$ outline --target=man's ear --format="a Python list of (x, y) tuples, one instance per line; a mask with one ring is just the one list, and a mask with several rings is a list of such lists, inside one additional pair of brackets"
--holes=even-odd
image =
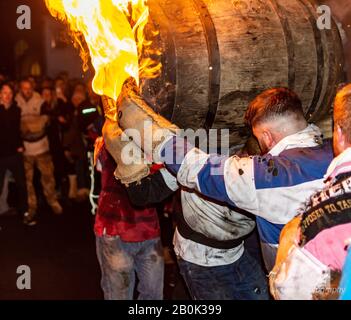
[(338, 137), (339, 142), (340, 141), (344, 141), (345, 140), (344, 135), (342, 129), (339, 125), (336, 125), (336, 133)]
[(334, 154), (337, 156), (343, 152), (348, 146), (345, 136), (342, 129), (339, 125), (336, 124), (334, 128), (333, 138)]
[(275, 141), (273, 136), (270, 130), (269, 129), (265, 129), (263, 133), (263, 138), (266, 145), (269, 150), (273, 148), (275, 144)]
[(345, 136), (342, 129), (339, 125), (336, 125), (336, 129), (337, 139), (338, 143), (342, 150), (345, 150), (346, 148), (346, 141)]

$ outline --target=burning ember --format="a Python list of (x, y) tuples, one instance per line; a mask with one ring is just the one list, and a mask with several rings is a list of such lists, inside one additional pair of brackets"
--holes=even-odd
[[(151, 41), (147, 41), (145, 37), (145, 30), (149, 17), (149, 9), (145, 0), (45, 0), (47, 7), (53, 16), (68, 23), (73, 35), (75, 42), (80, 48), (82, 58), (86, 69), (90, 56), (95, 72), (93, 83), (93, 89), (97, 94), (108, 97), (116, 101), (121, 93), (124, 82), (132, 76), (139, 86), (141, 78), (154, 78), (158, 76), (162, 66), (149, 57), (155, 53), (150, 49)], [(107, 117), (113, 120), (117, 120), (116, 109), (110, 102), (105, 111)]]

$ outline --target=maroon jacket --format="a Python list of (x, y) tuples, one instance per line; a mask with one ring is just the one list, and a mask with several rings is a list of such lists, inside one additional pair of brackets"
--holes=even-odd
[(134, 207), (129, 200), (127, 191), (125, 186), (115, 179), (114, 172), (116, 168), (116, 164), (114, 160), (104, 146), (99, 154), (99, 160), (102, 165), (102, 190), (100, 194), (98, 210), (95, 223), (95, 232), (97, 236), (101, 236), (105, 235), (112, 236), (119, 236), (124, 242), (142, 242), (148, 240), (154, 239), (160, 236), (160, 228), (156, 209), (154, 207), (142, 208)]

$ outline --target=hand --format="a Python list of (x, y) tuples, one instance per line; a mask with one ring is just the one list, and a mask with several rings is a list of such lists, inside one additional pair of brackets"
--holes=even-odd
[(64, 150), (64, 154), (67, 160), (71, 163), (75, 162), (74, 161), (72, 153), (70, 151), (66, 150), (65, 152)]
[(62, 124), (66, 124), (67, 122), (67, 121), (63, 116), (59, 116), (58, 119), (58, 121)]

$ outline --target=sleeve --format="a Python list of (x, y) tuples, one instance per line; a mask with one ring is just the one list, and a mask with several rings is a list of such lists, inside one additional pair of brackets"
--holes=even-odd
[(139, 183), (134, 183), (130, 185), (127, 189), (128, 194), (129, 198), (133, 205), (140, 207), (142, 207), (159, 203), (163, 201), (169, 197), (178, 189), (178, 185), (175, 177), (170, 174), (166, 169), (162, 169), (144, 179)]
[(254, 158), (247, 157), (245, 158), (221, 156), (216, 154), (207, 154), (187, 143), (184, 138), (178, 137), (173, 137), (162, 146), (160, 155), (166, 165), (168, 170), (177, 176), (178, 182), (185, 187), (196, 190), (208, 198), (225, 203), (230, 206), (248, 211), (254, 214), (258, 214), (258, 200), (255, 186), (254, 171)]

